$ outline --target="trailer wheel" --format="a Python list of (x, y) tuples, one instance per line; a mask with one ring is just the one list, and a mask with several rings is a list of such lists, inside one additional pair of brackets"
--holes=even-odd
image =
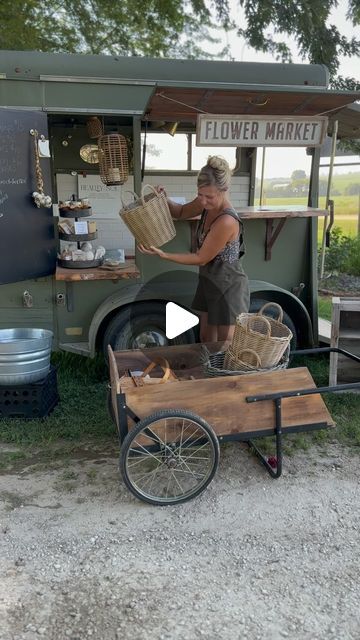
[(165, 303), (151, 302), (144, 302), (124, 308), (117, 313), (110, 322), (104, 334), (103, 343), (103, 353), (107, 359), (107, 346), (110, 344), (113, 349), (117, 351), (131, 349), (141, 349), (152, 347), (165, 346), (171, 344), (188, 344), (196, 342), (196, 332), (192, 329), (171, 340), (166, 337), (166, 316)]
[(122, 443), (120, 455), (120, 470), (126, 486), (137, 498), (151, 504), (163, 506), (183, 503), (195, 497), (203, 491), (211, 481), (218, 467), (220, 453), (218, 440), (214, 431), (203, 419), (189, 411), (183, 410), (171, 409), (158, 412), (140, 421), (127, 435)]

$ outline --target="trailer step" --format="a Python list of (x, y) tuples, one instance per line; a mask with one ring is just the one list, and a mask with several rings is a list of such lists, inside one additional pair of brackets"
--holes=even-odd
[(61, 350), (70, 352), (85, 356), (91, 356), (89, 344), (88, 342), (78, 342), (76, 343), (59, 343), (59, 347)]

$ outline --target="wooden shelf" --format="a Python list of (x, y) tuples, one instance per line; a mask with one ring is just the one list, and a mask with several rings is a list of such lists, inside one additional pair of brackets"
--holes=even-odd
[(102, 267), (83, 269), (70, 269), (57, 266), (55, 277), (56, 281), (67, 281), (72, 282), (76, 281), (101, 280), (116, 280), (137, 278), (140, 276), (140, 272), (137, 267), (134, 260), (127, 260), (121, 267), (113, 270), (108, 269), (103, 266)]
[(301, 205), (265, 206), (257, 206), (241, 208), (236, 209), (237, 212), (242, 219), (264, 219), (287, 218), (319, 217), (328, 215), (327, 209), (313, 208)]

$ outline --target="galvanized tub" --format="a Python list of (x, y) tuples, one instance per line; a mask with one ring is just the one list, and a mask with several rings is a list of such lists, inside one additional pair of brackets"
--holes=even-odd
[(6, 329), (0, 330), (0, 385), (12, 385), (29, 384), (40, 380), (46, 377), (50, 369), (50, 359), (53, 334), (50, 330), (26, 328), (17, 328), (15, 329)]

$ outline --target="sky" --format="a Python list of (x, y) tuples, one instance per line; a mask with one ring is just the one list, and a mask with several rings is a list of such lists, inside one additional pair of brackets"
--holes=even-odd
[[(266, 150), (265, 171), (265, 178), (284, 177), (289, 177), (295, 169), (304, 169), (309, 174), (311, 161), (304, 148), (295, 149), (287, 148), (270, 148)], [(184, 142), (176, 137), (167, 146), (165, 136), (155, 136), (153, 140), (157, 147), (160, 142), (165, 143), (165, 147), (159, 158), (148, 156), (148, 163), (153, 166), (180, 169), (185, 167), (177, 165), (177, 158), (181, 158), (184, 153)], [(274, 62), (274, 58), (269, 54), (258, 52), (248, 46), (244, 41), (233, 34), (224, 34), (224, 39), (221, 43), (230, 45), (230, 56), (237, 61), (266, 62)], [(360, 28), (355, 31), (354, 27), (345, 19), (347, 0), (339, 0), (337, 9), (331, 14), (331, 23), (336, 24), (342, 34), (349, 37), (354, 36), (360, 39)], [(200, 168), (206, 161), (207, 156), (212, 152), (221, 154), (231, 162), (234, 155), (233, 149), (228, 148), (212, 150), (204, 146), (193, 150), (196, 160), (196, 168)], [(338, 75), (354, 77), (360, 77), (360, 59), (342, 57)], [(233, 17), (237, 23), (241, 25), (243, 13), (236, 0), (229, 0)], [(307, 63), (298, 54), (293, 44), (289, 39), (285, 39), (289, 45), (292, 51), (294, 63)], [(344, 173), (348, 171), (360, 170), (360, 166), (342, 167), (335, 168), (334, 173)], [(338, 158), (338, 162), (345, 162), (358, 161), (359, 157)], [(324, 168), (320, 171), (325, 176), (328, 172), (328, 168)], [(261, 149), (258, 154), (259, 160), (257, 164), (261, 166)], [(218, 45), (214, 45), (212, 53), (218, 50)], [(329, 159), (323, 159), (324, 165)], [(211, 47), (208, 45), (207, 49), (211, 51)]]
[[(305, 149), (286, 149), (286, 154), (284, 148), (273, 148), (266, 151), (265, 176), (270, 178), (275, 177), (289, 176), (296, 169), (304, 169), (308, 174), (310, 170), (310, 158), (306, 154)], [(229, 34), (228, 43), (230, 47), (232, 56), (237, 60), (242, 61), (265, 62), (274, 62), (274, 58), (269, 54), (258, 52), (251, 48), (241, 39)], [(348, 4), (346, 0), (339, 0), (337, 8), (331, 13), (330, 24), (336, 24), (342, 34), (348, 37), (356, 36), (360, 40), (360, 26), (355, 30), (353, 25), (345, 19)], [(360, 58), (340, 57), (339, 75), (360, 78)], [(241, 24), (244, 15), (236, 0), (230, 0), (232, 14), (237, 23)], [(292, 52), (294, 63), (307, 63), (297, 53), (296, 47), (290, 39), (285, 39)], [(360, 169), (360, 167), (338, 167), (333, 173), (344, 173), (350, 170)], [(348, 157), (337, 160), (340, 162), (357, 161), (360, 157)], [(323, 168), (320, 173), (326, 174), (329, 169)], [(323, 159), (324, 164), (329, 160)]]

